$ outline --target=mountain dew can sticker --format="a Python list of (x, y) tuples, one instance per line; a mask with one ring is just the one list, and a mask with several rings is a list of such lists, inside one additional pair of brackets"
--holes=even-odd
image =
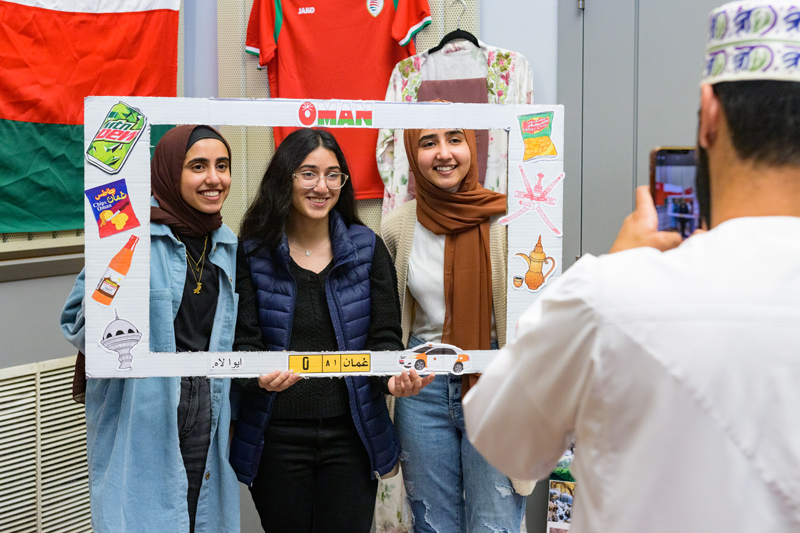
[(110, 109), (98, 131), (89, 145), (86, 158), (89, 163), (98, 167), (107, 173), (112, 174), (119, 172), (130, 154), (146, 125), (148, 119), (137, 109), (131, 107), (120, 101)]

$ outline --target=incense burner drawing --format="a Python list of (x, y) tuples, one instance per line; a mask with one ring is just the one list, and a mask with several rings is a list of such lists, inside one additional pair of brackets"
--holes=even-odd
[(119, 366), (117, 370), (122, 371), (130, 371), (132, 368), (133, 356), (130, 351), (139, 343), (142, 335), (135, 326), (129, 321), (119, 318), (116, 308), (115, 313), (116, 319), (107, 326), (99, 343), (105, 350), (118, 354)]

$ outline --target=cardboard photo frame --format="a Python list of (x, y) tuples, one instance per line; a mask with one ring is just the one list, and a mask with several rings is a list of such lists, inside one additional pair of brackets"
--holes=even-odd
[[(561, 273), (562, 265), (564, 106), (467, 104), (436, 102), (410, 103), (347, 100), (227, 99), (128, 97), (87, 97), (85, 101), (84, 129), (85, 177), (86, 375), (92, 378), (121, 378), (194, 375), (250, 377), (288, 368), (310, 375), (335, 376), (360, 374), (383, 375), (400, 373), (400, 352), (316, 353), (271, 352), (202, 352), (168, 353), (149, 351), (150, 255), (149, 213), (150, 199), (150, 126), (164, 124), (207, 124), (215, 126), (277, 126), (330, 128), (335, 136), (337, 128), (439, 128), (502, 129), (508, 133), (508, 214), (502, 220), (508, 225), (507, 339), (512, 341), (517, 319)], [(497, 352), (490, 350), (468, 350), (457, 357), (466, 355), (471, 363), (462, 372), (482, 372)], [(101, 235), (99, 229), (113, 223), (115, 230)], [(125, 226), (135, 212), (136, 227)], [(124, 179), (125, 198), (119, 186), (110, 187)]]

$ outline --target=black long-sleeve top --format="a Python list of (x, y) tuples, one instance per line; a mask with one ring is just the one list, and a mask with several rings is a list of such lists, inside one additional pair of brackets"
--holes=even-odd
[[(289, 267), (297, 285), (296, 299), (289, 351), (339, 351), (325, 292), (325, 282), (334, 262), (318, 273), (303, 269), (292, 260)], [(370, 278), (371, 294), (371, 317), (366, 349), (372, 351), (403, 350), (399, 300), (396, 289), (397, 283), (394, 265), (383, 241), (377, 236)], [(272, 416), (276, 418), (327, 418), (349, 414), (349, 402), (346, 384), (342, 378), (305, 379), (277, 394)], [(265, 347), (259, 326), (255, 292), (242, 244), (240, 242), (237, 260), (237, 289), (239, 304), (234, 349), (238, 351), (264, 351)], [(385, 393), (389, 393), (387, 376), (373, 376), (370, 380)], [(249, 391), (259, 390), (256, 379), (240, 380), (239, 384)]]

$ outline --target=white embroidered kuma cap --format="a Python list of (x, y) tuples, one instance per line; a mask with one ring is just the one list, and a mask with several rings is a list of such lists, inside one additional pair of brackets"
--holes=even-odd
[(800, 2), (777, 0), (769, 2), (751, 0), (728, 3), (712, 11), (709, 17), (710, 25), (702, 83), (712, 84), (726, 81), (771, 80), (800, 82)]

